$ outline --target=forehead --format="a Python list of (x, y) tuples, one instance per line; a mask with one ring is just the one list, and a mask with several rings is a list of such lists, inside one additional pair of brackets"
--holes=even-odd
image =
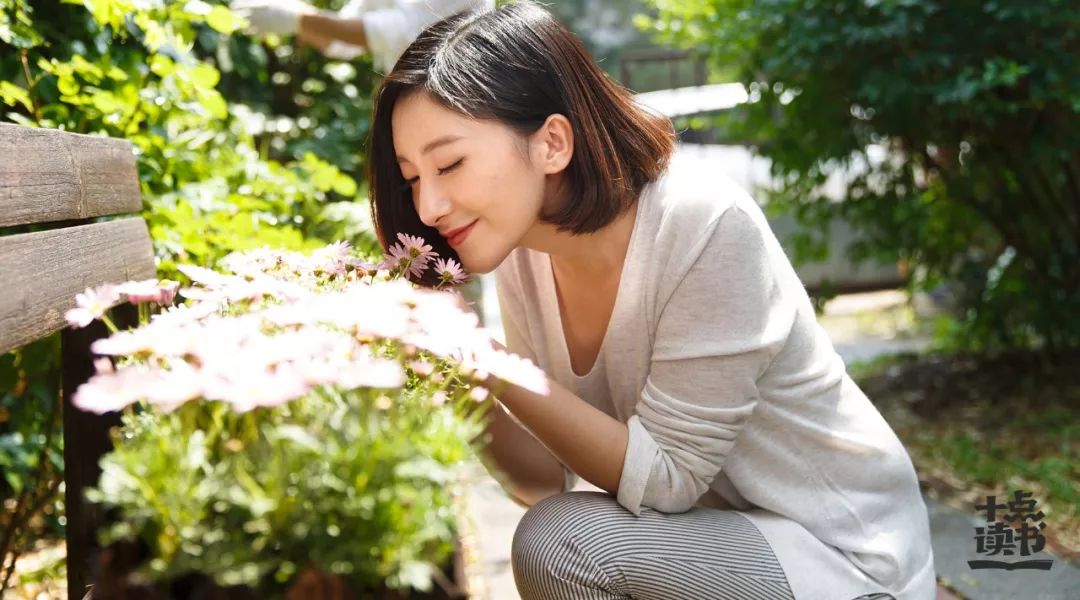
[(464, 135), (470, 130), (475, 121), (440, 104), (425, 92), (414, 92), (399, 98), (393, 108), (391, 119), (393, 139), (399, 152), (411, 152), (417, 150), (410, 145), (422, 144), (428, 139), (449, 134)]
[(422, 90), (414, 90), (399, 97), (394, 105), (391, 118), (396, 131), (398, 124), (406, 125), (416, 117), (423, 117), (428, 120), (451, 121), (468, 121), (467, 117), (444, 106), (426, 91)]
[(493, 120), (473, 118), (445, 107), (424, 91), (418, 91), (406, 95), (398, 99), (394, 106), (391, 118), (392, 138), (397, 155), (402, 158), (413, 160), (419, 156), (424, 146), (433, 140), (450, 136), (459, 137), (466, 141), (481, 139), (489, 141), (495, 136), (504, 136), (510, 133), (510, 128)]

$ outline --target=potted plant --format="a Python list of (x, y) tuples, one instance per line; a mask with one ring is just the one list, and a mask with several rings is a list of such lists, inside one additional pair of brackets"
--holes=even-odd
[[(333, 244), (310, 255), (262, 249), (228, 256), (217, 270), (181, 265), (192, 285), (182, 290), (174, 282), (133, 282), (86, 291), (67, 317), (75, 327), (100, 317), (115, 332), (94, 344), (98, 373), (79, 389), (72, 402), (85, 411), (123, 410), (123, 425), (114, 433), (115, 449), (101, 460), (102, 477), (87, 497), (111, 511), (115, 519), (100, 537), (108, 547), (98, 596), (138, 589), (164, 597), (291, 597), (317, 589), (326, 598), (391, 597), (392, 590), (430, 590), (441, 580), (456, 537), (456, 467), (476, 449), (492, 388), (505, 380), (544, 393), (547, 380), (534, 364), (496, 349), (452, 287), (466, 279), (458, 264), (436, 257), (420, 238), (402, 236), (379, 265), (354, 255), (346, 243)], [(140, 326), (120, 331), (108, 321), (108, 308), (126, 300), (139, 305)], [(436, 289), (423, 289), (410, 282), (435, 268), (440, 278)], [(187, 301), (172, 307), (177, 292)]]

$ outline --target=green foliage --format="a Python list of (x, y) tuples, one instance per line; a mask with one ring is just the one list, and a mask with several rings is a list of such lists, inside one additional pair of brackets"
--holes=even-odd
[[(303, 249), (342, 239), (371, 254), (377, 248), (360, 179), (374, 77), (366, 58), (351, 64), (329, 61), (309, 49), (296, 49), (278, 40), (260, 41), (238, 33), (241, 23), (221, 0), (134, 2), (130, 0), (0, 0), (0, 121), (122, 138), (133, 143), (144, 205), (161, 276), (176, 278), (176, 262), (212, 265), (231, 251), (263, 246)], [(49, 409), (59, 398), (58, 345), (55, 339), (0, 358), (0, 464), (5, 474), (0, 484), (0, 501), (17, 499), (23, 488), (40, 495), (56, 485), (62, 466), (59, 434), (47, 439)], [(0, 552), (14, 549), (47, 531), (11, 530), (11, 524), (26, 525), (17, 519), (0, 521), (0, 541), (11, 532), (15, 545)], [(51, 535), (61, 531), (52, 503), (46, 508)], [(46, 439), (50, 469), (42, 469), (36, 460)]]
[[(53, 335), (24, 348), (22, 352), (0, 355), (0, 501), (4, 506), (0, 519), (0, 594), (15, 564), (8, 559), (9, 554), (17, 555), (31, 546), (37, 537), (62, 533), (62, 495), (58, 493), (59, 477), (63, 470), (62, 443), (60, 432), (61, 416), (59, 402), (59, 335)], [(32, 528), (28, 526), (32, 522), (37, 524)]]
[(210, 265), (231, 251), (266, 245), (296, 249), (311, 248), (350, 232), (357, 247), (373, 249), (376, 243), (359, 210), (324, 212), (330, 200), (355, 200), (369, 103), (358, 98), (369, 96), (373, 81), (369, 70), (296, 53), (288, 45), (269, 46), (235, 34), (241, 22), (223, 6), (197, 2), (168, 2), (146, 5), (114, 0), (97, 0), (83, 4), (4, 0), (4, 20), (0, 22), (0, 99), (12, 109), (4, 118), (17, 123), (129, 139), (134, 145), (148, 220), (163, 276), (172, 276), (176, 260)]
[[(27, 347), (21, 354), (8, 354), (0, 356), (0, 426), (0, 469), (1, 475), (0, 486), (6, 486), (7, 495), (19, 495), (32, 480), (31, 473), (41, 466), (29, 440), (34, 440), (39, 446), (47, 435), (48, 424), (36, 415), (48, 415), (54, 411), (54, 401), (59, 391), (53, 386), (59, 381), (58, 366), (56, 359), (59, 348), (59, 336), (52, 336)], [(30, 379), (31, 368), (52, 375), (39, 379)], [(49, 460), (55, 465), (62, 464), (58, 456), (50, 455)]]
[(463, 397), (455, 404), (431, 405), (432, 386), (419, 385), (407, 392), (391, 392), (395, 401), (380, 406), (378, 390), (328, 391), (278, 407), (237, 414), (224, 403), (188, 403), (170, 414), (154, 410), (126, 413), (115, 451), (105, 457), (100, 487), (88, 497), (119, 508), (125, 518), (105, 535), (105, 542), (138, 537), (148, 544), (154, 557), (146, 569), (154, 579), (175, 577), (194, 570), (211, 576), (221, 585), (252, 585), (266, 595), (279, 592), (297, 571), (313, 565), (345, 578), (355, 590), (372, 589), (385, 582), (392, 587), (430, 588), (432, 571), (450, 556), (456, 531), (454, 505), (455, 466), (472, 452), (467, 443), (480, 432), (476, 420), (460, 416), (472, 401)]
[[(1040, 347), (1055, 350), (1080, 344), (1080, 113), (1080, 7), (1075, 2), (1006, 0), (879, 0), (871, 2), (820, 2), (797, 0), (650, 0), (660, 16), (640, 21), (663, 40), (691, 47), (708, 47), (716, 69), (735, 69), (752, 96), (746, 109), (725, 118), (723, 127), (767, 156), (785, 187), (773, 199), (775, 210), (794, 212), (806, 225), (822, 225), (838, 214), (861, 229), (866, 240), (854, 249), (855, 258), (901, 259), (911, 267), (915, 286), (932, 289), (945, 281), (954, 296), (959, 316), (953, 331), (955, 345), (966, 348)], [(852, 174), (844, 201), (835, 203), (821, 193), (827, 175), (840, 169)]]

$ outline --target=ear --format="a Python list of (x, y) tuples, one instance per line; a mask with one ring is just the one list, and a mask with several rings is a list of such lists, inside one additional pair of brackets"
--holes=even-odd
[(534, 165), (539, 165), (545, 174), (556, 174), (566, 169), (573, 155), (574, 142), (572, 126), (567, 118), (560, 114), (552, 114), (545, 121), (540, 128), (531, 135), (530, 149)]

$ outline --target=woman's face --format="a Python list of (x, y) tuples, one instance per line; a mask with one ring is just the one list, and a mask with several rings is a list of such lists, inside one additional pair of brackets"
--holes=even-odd
[(464, 267), (472, 273), (486, 273), (495, 269), (539, 221), (538, 216), (544, 206), (551, 168), (538, 141), (522, 136), (498, 121), (473, 119), (441, 106), (425, 92), (416, 92), (398, 99), (392, 114), (392, 135), (401, 174), (410, 186), (415, 209), (423, 223), (439, 230), (458, 254)]

